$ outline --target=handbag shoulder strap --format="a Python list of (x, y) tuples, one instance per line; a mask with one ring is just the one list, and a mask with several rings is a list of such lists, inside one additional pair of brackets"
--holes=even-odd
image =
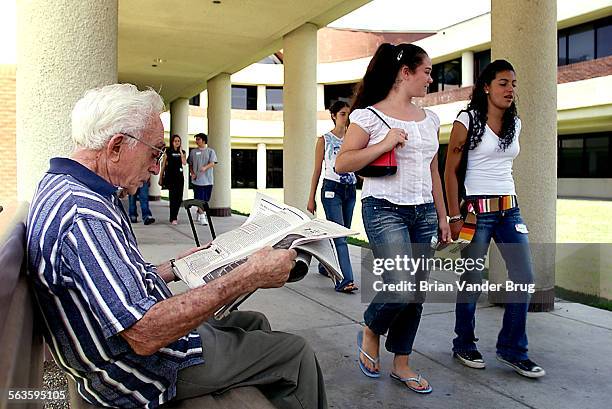
[(387, 122), (373, 109), (370, 107), (365, 108), (370, 111), (376, 115), (390, 130), (391, 128)]
[(472, 114), (469, 110), (465, 109), (458, 112), (457, 118), (461, 113), (465, 112), (468, 116), (468, 123), (467, 136), (466, 141), (464, 146), (468, 148), (463, 151), (465, 156), (467, 157), (467, 156), (471, 143), (473, 131), (473, 118)]

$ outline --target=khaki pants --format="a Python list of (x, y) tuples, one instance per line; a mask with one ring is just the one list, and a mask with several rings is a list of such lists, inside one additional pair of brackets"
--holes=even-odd
[(314, 353), (303, 338), (292, 334), (271, 331), (269, 323), (263, 314), (254, 312), (234, 311), (225, 319), (219, 321), (211, 320), (197, 328), (202, 340), (204, 364), (192, 366), (179, 371), (177, 382), (177, 393), (175, 399), (179, 400), (212, 393), (220, 393), (239, 386), (256, 386), (277, 407), (291, 409), (327, 408), (327, 403), (324, 383), (321, 371)]

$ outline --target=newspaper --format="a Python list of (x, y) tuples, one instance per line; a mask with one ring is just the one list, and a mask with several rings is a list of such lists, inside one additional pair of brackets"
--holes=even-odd
[[(242, 226), (234, 230), (221, 234), (206, 248), (174, 262), (174, 273), (191, 288), (203, 285), (229, 272), (246, 261), (249, 255), (266, 246), (271, 246), (275, 248), (294, 249), (298, 252), (295, 268), (290, 273), (289, 281), (297, 281), (306, 275), (312, 256), (325, 266), (333, 280), (342, 280), (343, 278), (333, 238), (355, 235), (357, 232), (327, 220), (311, 219), (301, 211), (257, 192), (251, 215)], [(215, 312), (215, 318), (221, 318), (249, 296), (245, 295)]]
[(446, 259), (447, 258), (455, 258), (460, 257), (461, 251), (470, 244), (470, 241), (460, 238), (457, 239), (449, 243), (438, 242), (438, 237), (434, 236), (431, 241), (431, 246), (435, 251), (435, 255), (440, 258)]

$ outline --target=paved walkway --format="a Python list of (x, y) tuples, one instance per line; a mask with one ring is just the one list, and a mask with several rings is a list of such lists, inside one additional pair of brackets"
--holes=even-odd
[[(530, 313), (528, 323), (531, 357), (546, 369), (548, 375), (538, 380), (521, 378), (495, 360), (495, 340), (501, 324), (503, 309), (485, 304), (480, 307), (477, 316), (479, 347), (489, 366), (484, 370), (469, 369), (453, 361), (450, 351), (454, 320), (454, 304), (426, 304), (412, 358), (413, 366), (429, 380), (435, 390), (431, 395), (419, 396), (388, 377), (392, 355), (383, 350), (381, 354), (383, 376), (375, 381), (362, 375), (357, 366), (356, 335), (361, 327), (366, 306), (359, 296), (334, 293), (330, 280), (316, 273), (314, 264), (305, 279), (279, 289), (259, 290), (241, 308), (262, 311), (267, 315), (274, 329), (298, 334), (306, 338), (316, 351), (325, 376), (330, 407), (337, 408), (606, 408), (612, 407), (612, 313), (575, 303), (557, 302), (555, 311), (547, 313)], [(152, 210), (158, 222), (145, 227), (142, 223), (133, 225), (142, 252), (149, 261), (156, 263), (172, 257), (182, 250), (194, 244), (185, 211), (181, 210), (178, 226), (169, 225), (167, 202), (151, 202)], [(214, 218), (215, 230), (220, 233), (236, 227), (244, 221), (245, 217), (233, 216), (226, 218)], [(349, 246), (357, 283), (361, 283), (359, 271), (361, 248)], [(201, 241), (211, 240), (206, 227), (197, 226)], [(173, 285), (173, 291), (184, 291), (184, 285)]]

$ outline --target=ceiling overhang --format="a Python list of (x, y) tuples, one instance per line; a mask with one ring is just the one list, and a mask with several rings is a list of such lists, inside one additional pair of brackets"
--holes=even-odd
[(118, 67), (119, 81), (133, 83), (141, 87), (151, 87), (159, 91), (167, 103), (179, 98), (189, 98), (205, 89), (208, 80), (221, 73), (233, 74), (241, 69), (282, 48), (282, 37), (306, 23), (323, 27), (371, 0), (221, 0), (217, 3), (210, 0), (183, 0), (175, 3), (159, 0), (132, 0), (119, 2)]

